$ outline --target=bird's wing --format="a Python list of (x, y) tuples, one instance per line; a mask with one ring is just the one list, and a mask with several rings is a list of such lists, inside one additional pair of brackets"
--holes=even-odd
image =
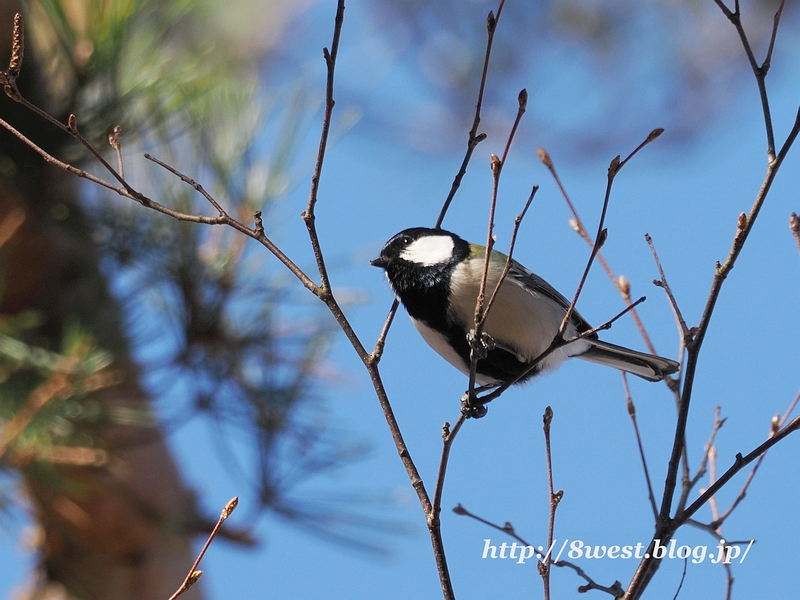
[[(526, 289), (533, 294), (539, 294), (553, 301), (566, 312), (572, 302), (568, 300), (547, 282), (543, 279), (513, 259), (507, 278), (511, 282)], [(573, 310), (571, 317), (571, 321), (579, 333), (593, 328), (580, 314), (577, 310)], [(501, 256), (505, 263), (505, 257), (502, 253), (496, 252)]]

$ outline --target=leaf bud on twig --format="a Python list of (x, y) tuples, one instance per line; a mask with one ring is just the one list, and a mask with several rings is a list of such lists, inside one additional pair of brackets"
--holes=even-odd
[(551, 169), (554, 166), (546, 150), (541, 147), (537, 147), (537, 154), (540, 160), (547, 168)]
[(494, 175), (496, 176), (499, 174), (502, 164), (500, 158), (494, 154), (491, 154), (491, 168)]
[(239, 500), (237, 495), (227, 503), (223, 510), (221, 514), (221, 519), (224, 520), (228, 518), (238, 505)]
[(518, 96), (519, 108), (521, 111), (525, 111), (527, 107), (528, 95), (527, 91), (524, 87), (520, 92)]
[(621, 294), (626, 298), (630, 298), (630, 283), (624, 275), (620, 275), (618, 279), (618, 286)]
[(647, 143), (649, 143), (655, 140), (659, 137), (664, 133), (664, 129), (662, 128), (655, 128), (649, 135), (647, 139)]

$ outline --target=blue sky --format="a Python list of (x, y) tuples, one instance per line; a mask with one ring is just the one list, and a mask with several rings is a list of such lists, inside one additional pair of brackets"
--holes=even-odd
[[(497, 545), (511, 539), (450, 511), (458, 503), (496, 524), (511, 521), (521, 536), (541, 544), (547, 536), (547, 483), (541, 420), (545, 406), (553, 407), (552, 443), (555, 486), (565, 492), (556, 517), (556, 542), (580, 540), (592, 545), (648, 544), (653, 528), (643, 474), (618, 372), (575, 360), (558, 371), (509, 392), (491, 405), (487, 418), (467, 423), (453, 445), (443, 503), (442, 529), (456, 594), (460, 599), (543, 595), (536, 565), (480, 558), (487, 538)], [(392, 299), (381, 272), (368, 266), (388, 237), (408, 226), (433, 224), (463, 154), (467, 131), (456, 141), (435, 129), (400, 130), (394, 138), (374, 126), (376, 112), (435, 107), (410, 55), (388, 49), (360, 4), (348, 6), (339, 69), (338, 112), (354, 106), (367, 115), (328, 150), (316, 217), (321, 241), (331, 261), (334, 288), (369, 299), (346, 309), (352, 324), (368, 348), (375, 340)], [(650, 232), (687, 323), (697, 323), (710, 286), (715, 261), (727, 256), (739, 212), (748, 211), (765, 170), (765, 135), (754, 82), (724, 105), (690, 146), (670, 142), (670, 131), (626, 165), (616, 181), (606, 224), (610, 235), (603, 252), (614, 270), (630, 279), (634, 296), (648, 295), (640, 314), (660, 354), (675, 357), (679, 341), (671, 312), (663, 293), (649, 282), (658, 275), (643, 236)], [(335, 340), (329, 359), (340, 375), (325, 390), (324, 403), (330, 424), (372, 447), (367, 458), (307, 484), (303, 496), (321, 498), (349, 492), (376, 500), (364, 510), (402, 523), (405, 534), (379, 538), (389, 554), (375, 557), (332, 544), (268, 515), (258, 521), (259, 549), (253, 553), (216, 541), (202, 565), (209, 598), (270, 597), (437, 598), (440, 591), (423, 515), (400, 462), (366, 374), (343, 336)], [(716, 439), (719, 473), (726, 469), (737, 452), (747, 453), (766, 438), (772, 416), (785, 410), (800, 388), (796, 322), (800, 316), (800, 259), (788, 226), (789, 213), (800, 211), (797, 195), (798, 149), (786, 161), (741, 258), (726, 283), (701, 356), (687, 434), (690, 462), (694, 473), (712, 426), (716, 404), (728, 419)], [(519, 143), (504, 168), (497, 219), (498, 248), (507, 248), (511, 224), (534, 182), (542, 187), (521, 230), (515, 257), (570, 297), (582, 271), (589, 250), (567, 225), (569, 214), (548, 173), (532, 152), (537, 145), (547, 148), (588, 229), (592, 230), (602, 202), (607, 164), (616, 152), (625, 156), (636, 143), (586, 158), (560, 142), (557, 127), (537, 128), (538, 121), (568, 122), (573, 111), (592, 104), (590, 83), (582, 79), (583, 103), (537, 101), (518, 132)], [(797, 562), (798, 438), (795, 434), (770, 451), (745, 499), (722, 528), (726, 539), (756, 540), (744, 563), (733, 567), (735, 597), (790, 597), (795, 587), (789, 576)], [(442, 422), (456, 420), (465, 378), (428, 349), (401, 310), (390, 333), (382, 365), (384, 381), (409, 449), (431, 493), (440, 453)], [(173, 446), (189, 480), (212, 515), (232, 496), (239, 493), (243, 517), (249, 500), (218, 459), (207, 428), (193, 421), (174, 435)], [(660, 497), (674, 430), (675, 406), (665, 385), (629, 379), (656, 496)], [(483, 244), (491, 183), (488, 156), (501, 151), (506, 138), (498, 134), (481, 144), (444, 226)], [(797, 111), (800, 47), (787, 28), (780, 40), (770, 84), (777, 138), (782, 141)], [(600, 268), (594, 268), (578, 306), (592, 323), (601, 323), (623, 308), (617, 293)], [(307, 38), (302, 54), (312, 73), (322, 73), (318, 49), (329, 44), (334, 8), (331, 2), (319, 4), (302, 17)], [(280, 234), (291, 257), (310, 269), (313, 263), (301, 221), (294, 217), (304, 206), (308, 189), (302, 184), (284, 206), (288, 218)], [(725, 574), (719, 565), (688, 565), (681, 597), (723, 597)], [(627, 582), (637, 566), (635, 560), (576, 560), (598, 583)], [(650, 597), (671, 597), (678, 588), (684, 561), (666, 560), (650, 586)], [(0, 573), (27, 573), (30, 559), (23, 557), (14, 531), (0, 544)], [(621, 319), (602, 338), (644, 350), (631, 319)], [(553, 597), (572, 597), (582, 581), (570, 571), (553, 569)], [(716, 547), (716, 539), (686, 526), (675, 535), (679, 545)], [(723, 510), (733, 501), (747, 474), (743, 472), (718, 497)], [(25, 576), (0, 577), (0, 594), (6, 596)], [(487, 108), (493, 114), (513, 114), (513, 103)], [(641, 138), (661, 122), (642, 125)], [(696, 518), (708, 522), (711, 512), (705, 507)]]

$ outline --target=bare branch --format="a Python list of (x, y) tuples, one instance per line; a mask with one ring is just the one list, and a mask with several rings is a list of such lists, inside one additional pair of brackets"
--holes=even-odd
[[(687, 497), (689, 492), (705, 474), (710, 459), (715, 451), (714, 443), (717, 434), (727, 419), (721, 417), (721, 411), (720, 406), (715, 406), (715, 415), (714, 424), (705, 447), (705, 452), (694, 478), (688, 482), (684, 493)], [(713, 474), (710, 478), (712, 484), (715, 477)]]
[(655, 129), (623, 160), (618, 156), (613, 159), (608, 167), (607, 185), (597, 231), (590, 255), (570, 306), (565, 315), (558, 332), (559, 338), (565, 331), (581, 293), (587, 277), (596, 256), (606, 239), (607, 233), (604, 227), (612, 186), (616, 176), (625, 164), (643, 148), (656, 139), (663, 133), (663, 129)]
[(758, 458), (770, 448), (789, 435), (800, 428), (800, 417), (796, 417), (786, 426), (772, 436), (744, 457), (740, 453), (736, 455), (734, 464), (684, 511), (675, 516), (675, 521), (678, 526), (684, 523), (736, 474), (746, 466)]
[[(616, 580), (612, 586), (604, 586), (597, 583), (575, 564), (565, 560), (551, 560), (551, 565), (558, 567), (564, 567), (572, 569), (575, 573), (586, 581), (587, 585), (579, 586), (578, 593), (584, 593), (591, 590), (598, 590), (609, 594), (616, 598), (621, 598), (624, 593), (621, 583)], [(507, 522), (502, 526), (496, 524), (470, 512), (459, 503), (452, 511), (459, 515), (468, 517), (474, 520), (506, 534), (515, 539), (527, 547), (537, 548), (534, 544), (530, 543), (518, 534), (511, 523)], [(540, 562), (546, 558), (551, 558), (552, 547), (548, 547), (547, 552), (543, 555), (538, 553), (537, 557)]]
[[(591, 248), (594, 243), (588, 234), (578, 213), (556, 171), (552, 160), (543, 148), (538, 148), (537, 153), (541, 161), (549, 171), (555, 182), (573, 217), (569, 222), (571, 226)], [(627, 305), (631, 305), (630, 292), (630, 286), (624, 276), (617, 277), (612, 270), (601, 252), (597, 252), (597, 259), (613, 284), (617, 289)], [(651, 354), (658, 354), (636, 310), (632, 310), (631, 315), (647, 347)]]
[[(552, 549), (553, 545), (555, 516), (558, 505), (563, 497), (563, 490), (555, 492), (553, 484), (553, 478), (550, 433), (553, 416), (553, 412), (550, 406), (547, 406), (543, 415), (543, 428), (545, 440), (546, 457), (548, 478), (549, 504), (548, 537), (547, 547)], [(549, 553), (538, 565), (538, 569), (543, 581), (545, 600), (549, 600), (550, 596), (550, 573), (551, 557)]]
[(171, 596), (169, 600), (174, 600), (186, 591), (199, 580), (204, 572), (197, 570), (199, 564), (214, 538), (215, 538), (223, 522), (228, 518), (238, 505), (238, 497), (233, 497), (226, 505), (223, 509), (218, 520), (188, 573), (184, 581), (175, 593)]
[(330, 294), (330, 284), (315, 224), (315, 209), (318, 198), (319, 184), (327, 146), (332, 114), (335, 103), (333, 96), (335, 68), (344, 16), (345, 4), (344, 0), (338, 0), (333, 37), (330, 51), (326, 48), (322, 49), (327, 67), (326, 97), (324, 114), (317, 157), (311, 181), (311, 186), (307, 208), (301, 215), (306, 225), (320, 276), (321, 293), (327, 298)]
[(627, 400), (628, 413), (631, 419), (644, 472), (646, 484), (648, 492), (648, 496), (654, 516), (657, 520), (658, 512), (655, 497), (644, 452), (643, 446), (636, 417), (636, 411), (630, 391), (627, 379), (627, 373), (621, 372), (624, 387)]
[[(739, 493), (734, 501), (728, 509), (718, 518), (719, 524), (723, 523), (745, 498), (748, 489), (767, 453), (761, 455), (746, 479)], [(800, 399), (800, 391), (790, 404), (783, 416), (779, 419), (777, 416), (773, 417), (770, 430), (770, 436), (775, 435), (784, 425)]]
[(659, 274), (660, 280), (653, 280), (653, 284), (664, 289), (669, 301), (679, 327), (679, 331), (685, 344), (690, 334), (690, 332), (671, 289), (668, 284), (659, 258), (650, 235), (646, 232), (645, 239), (653, 255)]
[[(527, 92), (524, 88), (518, 95), (518, 112), (507, 140), (502, 159), (493, 154), (491, 156), (491, 166), (493, 178), (493, 182), (487, 230), (487, 237), (482, 274), (474, 312), (474, 326), (471, 339), (469, 379), (468, 389), (469, 395), (467, 403), (468, 409), (474, 416), (483, 416), (484, 412), (474, 412), (475, 386), (479, 356), (479, 349), (483, 351), (483, 327), (489, 311), (485, 307), (486, 288), (494, 243), (494, 223), (500, 179), (504, 162), (508, 154), (520, 121), (526, 110), (527, 102)], [(503, 276), (496, 283), (491, 299), (494, 299), (507, 274), (512, 259), (510, 253), (507, 258)], [(522, 213), (515, 221), (514, 239), (520, 222), (532, 200), (535, 188)]]
[(500, 0), (498, 8), (496, 13), (490, 12), (487, 18), (487, 42), (481, 78), (476, 105), (476, 110), (472, 127), (469, 133), (466, 153), (464, 158), (435, 224), (434, 228), (440, 229), (448, 210), (465, 174), (475, 148), (481, 142), (487, 137), (485, 133), (477, 134), (481, 119), (481, 114), (490, 58), (493, 45), (495, 31), (502, 12), (505, 0)]
[(462, 411), (452, 428), (449, 423), (445, 422), (442, 431), (443, 446), (435, 487), (433, 502), (433, 514), (437, 519), (441, 511), (441, 502), (449, 456), (454, 440), (467, 418), (466, 414)]
[(123, 179), (125, 176), (121, 148), (122, 127), (120, 125), (116, 125), (108, 136), (109, 143), (115, 151), (117, 157), (118, 171)]

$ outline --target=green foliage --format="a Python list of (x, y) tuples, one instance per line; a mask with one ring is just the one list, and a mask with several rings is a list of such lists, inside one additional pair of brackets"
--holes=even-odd
[(82, 422), (97, 422), (104, 418), (99, 403), (86, 398), (88, 393), (111, 384), (115, 378), (109, 368), (113, 360), (109, 353), (97, 347), (93, 337), (74, 322), (65, 329), (62, 352), (56, 353), (36, 345), (36, 328), (41, 322), (39, 315), (29, 312), (17, 317), (0, 318), (0, 415), (4, 422), (0, 435), (0, 464), (20, 466), (35, 460), (52, 456), (55, 447), (95, 445), (91, 437), (77, 434), (76, 426)]

